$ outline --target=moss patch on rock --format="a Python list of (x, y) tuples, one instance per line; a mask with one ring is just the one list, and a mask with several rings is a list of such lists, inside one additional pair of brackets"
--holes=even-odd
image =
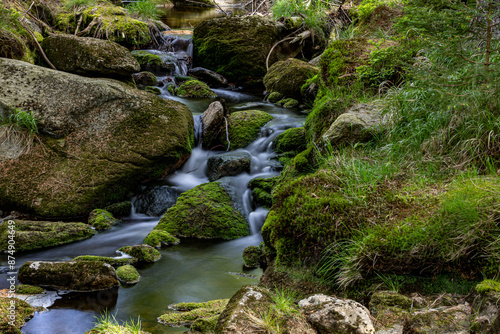
[(230, 196), (219, 183), (205, 183), (183, 193), (177, 201), (177, 203), (166, 212), (152, 232), (156, 230), (165, 231), (178, 237), (188, 237), (214, 239), (233, 239), (248, 235), (249, 229), (244, 217), (233, 206)]
[(176, 95), (181, 97), (204, 98), (214, 98), (218, 95), (210, 89), (208, 85), (198, 80), (191, 80), (182, 83), (176, 90)]
[[(25, 251), (54, 246), (86, 239), (91, 237), (96, 233), (88, 225), (81, 223), (49, 222), (39, 221), (30, 221), (16, 220), (14, 229), (15, 231), (16, 251)], [(9, 229), (7, 229), (8, 222), (5, 221), (0, 224), (0, 250), (8, 251), (8, 235)]]
[[(163, 315), (158, 318), (159, 322), (165, 325), (172, 326), (189, 326), (201, 319), (205, 319), (208, 323), (202, 322), (204, 323), (198, 322), (198, 326), (206, 327), (215, 322), (213, 318), (217, 318), (227, 305), (229, 299), (222, 299), (199, 303), (181, 303), (168, 306), (169, 308), (182, 312), (170, 312)], [(215, 326), (210, 329), (214, 329)]]
[(161, 254), (154, 248), (148, 245), (142, 244), (143, 245), (125, 246), (120, 248), (119, 251), (120, 251), (135, 258), (139, 261), (152, 263), (157, 261), (161, 258)]
[(256, 178), (251, 180), (248, 185), (252, 192), (252, 197), (254, 202), (258, 205), (270, 208), (272, 204), (272, 191), (278, 181), (276, 177), (272, 178)]
[(134, 284), (138, 282), (140, 278), (140, 276), (136, 268), (131, 265), (125, 265), (117, 268), (116, 271), (117, 276), (120, 281), (126, 284)]
[[(26, 302), (22, 300), (16, 298), (0, 297), (0, 332), (4, 334), (21, 334), (20, 328), (24, 326), (25, 322), (32, 318), (36, 310)], [(8, 323), (13, 320), (14, 326)], [(14, 308), (14, 312), (11, 312), (12, 305)]]
[(304, 127), (298, 127), (285, 130), (284, 132), (277, 136), (273, 143), (273, 149), (278, 153), (297, 153), (305, 150), (307, 145), (305, 135), (305, 131)]
[[(230, 149), (233, 150), (245, 147), (252, 143), (259, 136), (261, 128), (273, 118), (271, 115), (263, 111), (255, 110), (251, 110), (247, 111), (241, 111), (233, 113), (229, 115), (229, 138), (231, 145)], [(226, 148), (228, 144), (226, 138), (225, 131), (220, 137), (220, 140)]]
[(268, 101), (272, 103), (276, 103), (280, 101), (283, 97), (283, 94), (282, 94), (278, 92), (271, 92), (268, 97)]
[(480, 294), (486, 294), (490, 292), (500, 292), (500, 282), (494, 280), (488, 279), (487, 279), (476, 285), (475, 290)]
[(34, 294), (40, 294), (45, 292), (45, 289), (41, 288), (41, 287), (24, 284), (19, 284), (21, 285), (16, 286), (16, 293), (21, 294), (25, 294), (29, 295)]
[(133, 264), (137, 262), (137, 258), (120, 258), (106, 257), (100, 256), (86, 255), (82, 255), (84, 256), (79, 256), (74, 258), (73, 261), (95, 261), (109, 264), (115, 268), (117, 268), (121, 266), (129, 265)]
[(0, 4), (0, 40), (2, 41), (0, 44), (0, 57), (15, 59), (26, 61), (34, 64), (37, 58), (34, 50), (36, 46), (34, 45), (28, 32), (19, 22), (22, 14), (8, 3), (4, 3)]
[(105, 230), (110, 229), (112, 225), (119, 223), (119, 220), (114, 217), (111, 213), (105, 210), (101, 209), (94, 209), (90, 214), (88, 220), (88, 224), (90, 225), (98, 230)]
[(172, 246), (180, 244), (180, 240), (168, 232), (161, 230), (157, 230), (155, 229), (150, 232), (144, 240), (144, 243), (148, 245), (156, 248), (160, 248), (166, 246)]
[(262, 261), (263, 253), (260, 247), (256, 246), (250, 246), (245, 248), (242, 255), (244, 262), (245, 267), (250, 268), (254, 268), (259, 267)]

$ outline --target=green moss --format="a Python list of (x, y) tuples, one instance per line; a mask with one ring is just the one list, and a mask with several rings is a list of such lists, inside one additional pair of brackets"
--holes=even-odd
[(138, 261), (145, 262), (149, 262), (149, 263), (158, 261), (161, 257), (161, 254), (154, 248), (148, 245), (144, 245), (124, 246), (118, 250), (133, 257), (138, 259)]
[(146, 51), (139, 50), (135, 50), (131, 52), (132, 56), (138, 61), (141, 66), (141, 69), (147, 69), (145, 68), (156, 69), (160, 69), (164, 66), (162, 58), (158, 55), (153, 54)]
[(123, 202), (115, 203), (108, 206), (104, 207), (104, 210), (108, 211), (110, 213), (114, 216), (127, 216), (131, 213), (132, 205), (130, 201), (125, 201)]
[(166, 231), (158, 230), (152, 230), (147, 236), (144, 240), (144, 243), (151, 246), (156, 248), (160, 248), (164, 246), (171, 246), (176, 245), (180, 243), (180, 240)]
[(176, 90), (175, 84), (170, 84), (167, 86), (167, 90), (170, 94), (175, 95), (175, 88)]
[(277, 136), (273, 143), (273, 149), (278, 153), (296, 152), (300, 152), (306, 149), (306, 144), (305, 131), (304, 127), (298, 127), (285, 130), (284, 132)]
[(12, 9), (10, 3), (2, 3), (0, 6), (0, 40), (2, 41), (0, 44), (0, 57), (16, 59), (31, 62), (29, 63), (34, 63), (36, 59), (35, 45), (32, 41), (30, 36), (26, 29), (20, 24), (21, 13), (13, 7)]
[(73, 261), (96, 261), (106, 263), (114, 267), (114, 268), (118, 268), (118, 267), (132, 264), (138, 261), (134, 258), (121, 258), (105, 257), (101, 256), (83, 255), (84, 256), (79, 256), (73, 259)]
[(231, 198), (219, 183), (205, 183), (183, 193), (178, 199), (176, 204), (167, 211), (153, 231), (157, 230), (169, 232), (171, 234), (180, 237), (189, 237), (219, 239), (233, 239), (248, 235), (249, 229), (244, 217), (232, 205)]
[(209, 333), (214, 332), (219, 318), (219, 315), (214, 315), (214, 316), (206, 318), (199, 318), (194, 321), (191, 326), (191, 330), (203, 333)]
[(189, 81), (196, 80), (196, 78), (189, 76), (176, 75), (174, 78), (177, 85), (179, 85), (185, 82)]
[[(233, 113), (229, 115), (229, 139), (231, 143), (230, 149), (233, 150), (245, 147), (252, 143), (257, 138), (260, 133), (261, 128), (273, 118), (271, 115), (263, 111), (253, 110), (249, 111), (241, 111)], [(225, 133), (220, 135), (223, 146), (227, 147), (227, 142)]]
[(313, 172), (316, 168), (317, 167), (315, 161), (315, 151), (314, 151), (312, 146), (310, 146), (310, 147), (296, 155), (293, 161), (293, 165), (296, 171), (300, 173), (309, 173)]
[(285, 108), (294, 108), (298, 106), (299, 104), (300, 103), (296, 100), (292, 98), (285, 98), (277, 103), (277, 105), (281, 106)]
[(273, 205), (262, 229), (262, 233), (265, 243), (277, 251), (277, 263), (293, 263), (306, 258), (313, 259), (317, 258), (321, 250), (334, 241), (348, 237), (357, 222), (350, 219), (349, 213), (353, 203), (345, 198), (339, 188), (335, 186), (336, 182), (334, 176), (324, 171), (284, 182), (274, 190)]
[(90, 214), (88, 220), (88, 224), (97, 229), (98, 230), (105, 230), (109, 229), (113, 225), (117, 224), (120, 221), (113, 217), (111, 213), (105, 210), (101, 209), (94, 209)]
[(116, 273), (120, 281), (129, 284), (137, 283), (139, 280), (140, 276), (136, 268), (131, 265), (123, 265), (125, 266), (121, 266), (116, 269)]
[(268, 97), (268, 101), (272, 103), (276, 103), (280, 101), (283, 97), (283, 94), (282, 94), (278, 92), (272, 92)]
[(41, 294), (45, 292), (45, 289), (41, 288), (41, 287), (24, 284), (19, 284), (21, 285), (16, 286), (16, 293), (21, 294)]
[(248, 185), (252, 192), (252, 197), (254, 202), (258, 205), (266, 207), (271, 207), (272, 203), (272, 197), (271, 193), (273, 189), (277, 182), (277, 178), (255, 178), (250, 181)]
[[(183, 311), (185, 312), (176, 313), (170, 312), (159, 317), (159, 322), (166, 325), (173, 326), (191, 325), (196, 321), (200, 319), (206, 319), (216, 317), (218, 317), (227, 305), (228, 301), (227, 299), (223, 300), (216, 300), (203, 303), (183, 303), (171, 305), (170, 308)], [(199, 323), (200, 327), (203, 324)]]
[(206, 98), (214, 98), (218, 95), (210, 89), (208, 85), (198, 80), (191, 80), (182, 83), (176, 91), (176, 95), (183, 97)]
[(412, 306), (412, 302), (411, 298), (405, 296), (398, 293), (393, 292), (389, 291), (383, 291), (381, 292), (377, 292), (373, 294), (370, 300), (369, 307), (370, 311), (376, 314), (381, 311), (382, 311), (388, 307), (393, 307), (408, 311), (409, 311)]
[(245, 266), (245, 267), (252, 268), (258, 267), (261, 263), (262, 258), (263, 254), (261, 249), (257, 246), (248, 246), (250, 247), (246, 247), (242, 254)]
[[(26, 302), (16, 298), (0, 297), (0, 332), (4, 334), (19, 334), (22, 332), (18, 329), (24, 326), (25, 322), (33, 316), (36, 310)], [(15, 308), (15, 315), (13, 319), (9, 318), (11, 314), (9, 309), (13, 304)], [(13, 327), (8, 323), (13, 321), (14, 325)]]
[(145, 91), (152, 93), (156, 95), (161, 95), (162, 92), (161, 91), (159, 88), (150, 86), (146, 86), (145, 89)]
[(487, 279), (476, 285), (475, 290), (480, 294), (486, 294), (492, 291), (496, 292), (500, 292), (500, 282), (493, 280)]
[[(17, 220), (15, 226), (15, 231), (16, 251), (24, 251), (55, 246), (89, 238), (96, 233), (88, 225), (81, 223), (49, 222), (37, 221), (25, 221)], [(8, 251), (8, 231), (6, 227), (8, 223), (6, 221), (1, 223), (0, 250)]]

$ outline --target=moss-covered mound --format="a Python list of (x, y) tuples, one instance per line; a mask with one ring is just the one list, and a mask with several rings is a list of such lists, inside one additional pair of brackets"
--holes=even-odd
[(84, 256), (79, 256), (74, 258), (73, 261), (94, 261), (106, 263), (114, 267), (115, 269), (121, 266), (129, 265), (133, 264), (137, 262), (137, 258), (121, 258), (105, 257), (101, 256), (83, 255)]
[(112, 266), (98, 261), (78, 261), (56, 262), (34, 261), (28, 261), (19, 268), (19, 281), (28, 284), (65, 290), (86, 291), (92, 291), (105, 290), (119, 285), (115, 270)]
[(218, 95), (210, 89), (208, 85), (198, 80), (191, 80), (183, 83), (176, 89), (176, 95), (181, 97), (204, 98), (214, 98)]
[(306, 62), (296, 59), (291, 58), (284, 61), (279, 61), (273, 64), (269, 69), (263, 80), (267, 91), (272, 92), (278, 92), (287, 97), (297, 99), (295, 100), (300, 100), (302, 96), (301, 89), (308, 79), (319, 73), (319, 69), (317, 67), (313, 66)]
[(261, 248), (257, 246), (248, 246), (250, 247), (246, 247), (242, 255), (244, 262), (245, 267), (250, 268), (254, 268), (259, 267), (262, 261), (263, 253)]
[(143, 245), (125, 246), (118, 250), (139, 260), (137, 261), (150, 263), (158, 261), (161, 257), (161, 254), (154, 248), (148, 245), (142, 244)]
[(179, 312), (170, 312), (163, 315), (158, 318), (158, 321), (163, 324), (169, 326), (192, 326), (195, 322), (198, 324), (191, 328), (193, 329), (198, 328), (205, 328), (210, 332), (214, 330), (219, 316), (226, 306), (228, 302), (228, 299), (223, 299), (219, 300), (214, 300), (206, 302), (199, 302), (181, 303), (170, 305), (169, 308)]
[[(229, 17), (211, 19), (203, 21), (196, 26), (193, 32), (194, 56), (194, 62), (200, 66), (214, 71), (222, 75), (232, 82), (245, 82), (260, 81), (266, 73), (266, 58), (272, 46), (286, 34), (283, 28), (272, 21), (258, 16), (248, 16), (244, 17), (228, 16)], [(276, 48), (275, 54), (280, 52)], [(276, 60), (271, 59), (271, 63)]]
[(273, 189), (277, 183), (277, 178), (255, 178), (250, 181), (248, 185), (252, 192), (252, 197), (254, 202), (258, 205), (270, 208), (272, 204), (272, 197), (271, 193)]
[(194, 142), (192, 113), (184, 105), (132, 88), (115, 80), (88, 78), (68, 73), (58, 72), (18, 61), (1, 58), (0, 63), (0, 77), (4, 78), (0, 87), (0, 94), (7, 110), (19, 107), (32, 111), (42, 134), (29, 151), (15, 159), (0, 159), (0, 206), (4, 209), (14, 209), (32, 212), (39, 216), (54, 217), (84, 217), (94, 208), (99, 208), (127, 199), (128, 191), (143, 181), (160, 177), (174, 170), (188, 157)]
[[(27, 62), (34, 63), (37, 58), (34, 42), (25, 28), (21, 24), (19, 21), (22, 15), (20, 12), (9, 3), (0, 3), (0, 53), (0, 57), (22, 60)], [(44, 38), (36, 31), (35, 34), (41, 40)]]
[(475, 287), (475, 290), (480, 294), (486, 294), (490, 292), (500, 292), (500, 282), (495, 280), (487, 279), (485, 280), (484, 280)]
[(119, 223), (119, 220), (114, 217), (111, 213), (105, 210), (101, 209), (94, 209), (90, 214), (88, 220), (88, 224), (97, 229), (98, 230), (105, 230), (109, 229), (113, 225)]
[(103, 209), (109, 212), (114, 216), (127, 216), (131, 213), (132, 205), (130, 201), (125, 201), (123, 202), (115, 203), (107, 206)]
[(307, 145), (305, 135), (305, 129), (302, 127), (286, 129), (284, 132), (277, 136), (273, 143), (273, 149), (278, 153), (297, 153), (302, 151), (306, 149)]
[(21, 294), (25, 294), (29, 295), (34, 294), (40, 294), (45, 292), (45, 289), (41, 288), (41, 287), (24, 284), (19, 284), (21, 285), (16, 286), (16, 293)]
[(169, 72), (174, 71), (175, 67), (174, 63), (170, 62), (165, 59), (163, 59), (160, 55), (154, 54), (150, 52), (142, 50), (135, 50), (131, 52), (132, 55), (138, 62), (142, 71), (165, 72)]
[[(92, 237), (96, 233), (88, 225), (81, 223), (51, 222), (39, 221), (29, 221), (15, 220), (15, 247), (16, 251), (24, 251), (50, 247), (85, 239)], [(8, 250), (9, 233), (8, 222), (5, 221), (0, 224), (0, 250), (4, 251)]]
[[(4, 334), (21, 334), (20, 328), (24, 326), (25, 322), (32, 318), (36, 310), (26, 302), (22, 300), (16, 298), (0, 297), (0, 332)], [(10, 322), (14, 322), (14, 326), (11, 325)]]
[(117, 268), (116, 271), (117, 276), (120, 281), (126, 284), (134, 284), (138, 282), (140, 278), (140, 276), (136, 268), (131, 265), (125, 265)]
[(152, 234), (155, 230), (166, 231), (178, 237), (187, 237), (217, 239), (233, 239), (248, 235), (249, 229), (244, 217), (232, 205), (231, 198), (221, 185), (217, 183), (205, 183), (183, 193), (179, 198), (176, 204), (166, 212), (152, 232)]
[(167, 232), (162, 230), (152, 230), (147, 236), (144, 240), (144, 244), (157, 248), (161, 248), (167, 246), (172, 246), (180, 244), (180, 240), (174, 236)]

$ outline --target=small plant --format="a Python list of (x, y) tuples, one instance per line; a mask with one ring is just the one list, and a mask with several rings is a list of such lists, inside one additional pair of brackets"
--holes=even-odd
[(297, 295), (294, 291), (289, 290), (285, 289), (279, 289), (275, 289), (275, 293), (272, 297), (274, 303), (273, 308), (276, 312), (278, 314), (282, 316), (287, 317), (295, 315), (300, 313), (298, 309), (295, 304), (295, 299)]
[(29, 113), (23, 110), (15, 109), (11, 114), (8, 119), (7, 124), (11, 124), (17, 128), (18, 130), (25, 129), (29, 131), (31, 135), (38, 133), (37, 121), (35, 119), (32, 111)]
[(64, 7), (69, 10), (74, 9), (81, 7), (89, 7), (97, 4), (98, 1), (96, 0), (66, 0), (64, 4)]
[(141, 322), (139, 317), (136, 321), (132, 319), (120, 325), (116, 319), (116, 315), (111, 314), (107, 311), (105, 311), (100, 317), (96, 317), (97, 320), (96, 325), (91, 332), (98, 334), (112, 333), (121, 334), (140, 334), (145, 333), (141, 329)]
[(403, 283), (399, 278), (397, 275), (386, 275), (379, 273), (377, 273), (377, 275), (382, 281), (385, 286), (392, 291), (399, 293), (399, 292), (403, 285)]
[(140, 1), (134, 2), (127, 7), (130, 13), (144, 20), (150, 19), (157, 20), (162, 15), (162, 11), (157, 8), (157, 2), (154, 0), (138, 0)]

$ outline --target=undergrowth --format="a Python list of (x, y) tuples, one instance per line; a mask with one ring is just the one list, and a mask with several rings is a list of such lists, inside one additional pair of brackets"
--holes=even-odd
[(144, 333), (141, 329), (141, 323), (140, 318), (136, 321), (132, 319), (120, 325), (116, 319), (115, 315), (111, 314), (106, 310), (100, 317), (96, 317), (96, 326), (88, 333), (97, 334), (111, 333), (122, 334), (140, 334)]

